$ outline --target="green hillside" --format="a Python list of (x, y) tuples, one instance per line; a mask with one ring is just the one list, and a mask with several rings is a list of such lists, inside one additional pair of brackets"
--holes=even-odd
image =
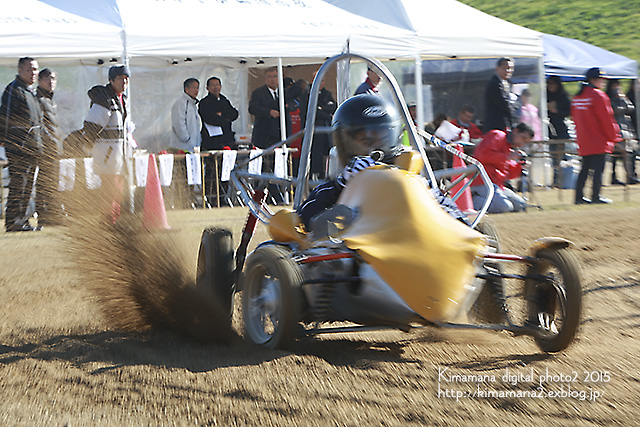
[(581, 40), (636, 60), (640, 62), (640, 37), (636, 34), (640, 28), (640, 1), (636, 0), (621, 1), (605, 0), (567, 0), (563, 1), (549, 0), (532, 0), (524, 1), (502, 0), (459, 0), (464, 3), (489, 14), (525, 27), (542, 32)]

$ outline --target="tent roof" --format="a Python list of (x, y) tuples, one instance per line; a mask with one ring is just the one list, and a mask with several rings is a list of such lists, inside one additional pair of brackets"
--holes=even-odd
[(358, 15), (411, 31), (414, 35), (415, 47), (423, 58), (458, 58), (514, 56), (518, 57), (542, 57), (541, 33), (514, 24), (492, 16), (454, 0), (369, 0), (365, 2), (358, 0), (323, 0), (326, 2)]
[(636, 61), (584, 42), (577, 40), (544, 33), (543, 38), (545, 74), (550, 75), (561, 76), (563, 80), (568, 81), (583, 80), (586, 72), (589, 68), (596, 67), (602, 68), (610, 78), (633, 79), (638, 77), (638, 67)]
[(42, 0), (44, 3), (104, 24), (120, 26), (125, 33), (126, 54), (133, 58), (158, 57), (173, 59), (205, 57), (247, 59), (278, 58), (298, 58), (297, 62), (310, 58), (315, 58), (314, 62), (339, 53), (344, 49), (347, 42), (352, 37), (367, 42), (361, 44), (365, 54), (380, 57), (410, 56), (414, 54), (409, 31), (352, 14), (320, 0), (231, 0), (222, 2), (214, 0), (98, 0), (90, 2), (75, 0)]
[(75, 59), (89, 57), (109, 57), (118, 56), (122, 54), (121, 28), (105, 23), (96, 22), (56, 8), (35, 0), (22, 0), (11, 2), (4, 2), (0, 12), (0, 57), (11, 58), (11, 64), (15, 64), (15, 58), (27, 56), (38, 57)]

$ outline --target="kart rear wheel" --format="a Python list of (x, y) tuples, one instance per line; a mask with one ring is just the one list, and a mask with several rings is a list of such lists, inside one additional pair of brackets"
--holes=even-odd
[(573, 342), (579, 326), (581, 316), (582, 302), (580, 267), (576, 258), (568, 249), (544, 248), (536, 253), (537, 261), (529, 267), (528, 276), (538, 276), (525, 281), (525, 294), (528, 316), (528, 324), (539, 329), (535, 340), (540, 349), (545, 352), (558, 352), (564, 350)]
[(252, 343), (270, 348), (286, 348), (294, 338), (298, 323), (301, 318), (302, 295), (301, 290), (303, 275), (297, 263), (291, 259), (289, 250), (279, 246), (269, 245), (258, 248), (248, 257), (243, 280), (243, 318), (245, 337)]
[(231, 320), (233, 309), (234, 281), (234, 256), (232, 234), (229, 230), (216, 228), (209, 228), (204, 230), (202, 235), (198, 254), (196, 286), (205, 294), (212, 295), (221, 312), (220, 318)]

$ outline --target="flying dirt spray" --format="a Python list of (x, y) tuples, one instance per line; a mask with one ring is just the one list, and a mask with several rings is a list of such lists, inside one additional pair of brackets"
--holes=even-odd
[(110, 326), (123, 331), (142, 331), (157, 327), (168, 328), (206, 342), (227, 342), (235, 336), (228, 319), (224, 319), (212, 295), (203, 295), (204, 291), (197, 289), (195, 285), (195, 260), (188, 260), (179, 249), (179, 236), (173, 231), (156, 232), (143, 230), (139, 216), (129, 214), (121, 216), (115, 225), (107, 213), (106, 195), (99, 190), (77, 189), (68, 194), (64, 204), (68, 215), (65, 227), (65, 250), (83, 281), (91, 292)]

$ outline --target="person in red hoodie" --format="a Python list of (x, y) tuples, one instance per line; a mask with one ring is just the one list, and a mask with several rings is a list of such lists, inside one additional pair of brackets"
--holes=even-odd
[[(510, 189), (505, 186), (505, 181), (522, 176), (523, 153), (519, 149), (530, 143), (534, 134), (532, 129), (527, 123), (520, 123), (512, 131), (494, 130), (489, 131), (478, 145), (473, 154), (476, 159), (481, 162), (493, 184), (494, 190), (494, 196), (488, 209), (488, 213), (500, 213), (516, 211), (522, 211), (526, 209), (526, 201)], [(483, 183), (482, 178), (478, 177), (471, 183), (471, 189), (474, 207), (477, 211), (481, 209), (488, 195), (488, 189)]]
[[(601, 89), (606, 75), (601, 69), (595, 67), (588, 70), (585, 75), (586, 79), (577, 95), (574, 96), (571, 107), (571, 115), (574, 120), (579, 154), (582, 158), (582, 166), (576, 183), (575, 204), (596, 203), (611, 203), (611, 200), (600, 196), (603, 172), (605, 164), (606, 154), (613, 152), (615, 143), (621, 140), (619, 127), (616, 122), (609, 98)], [(583, 197), (583, 191), (590, 170), (593, 170), (592, 195), (591, 199)]]

